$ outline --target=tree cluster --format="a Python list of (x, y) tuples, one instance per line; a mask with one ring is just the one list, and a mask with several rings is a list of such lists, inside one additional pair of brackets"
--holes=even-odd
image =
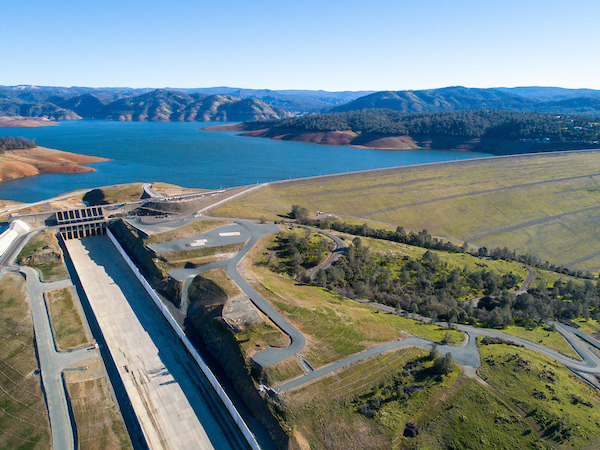
[(379, 135), (407, 135), (414, 136), (425, 135), (514, 140), (539, 139), (547, 138), (554, 142), (571, 142), (594, 143), (600, 139), (600, 130), (595, 119), (584, 116), (559, 116), (552, 114), (490, 110), (470, 110), (414, 113), (394, 111), (387, 109), (367, 109), (358, 111), (309, 115), (282, 120), (273, 124), (274, 129), (290, 129), (314, 132), (329, 131), (351, 131)]
[[(392, 241), (428, 249), (432, 249), (456, 253), (469, 253), (469, 248), (467, 242), (460, 246), (431, 236), (426, 230), (416, 233), (412, 231), (408, 232), (402, 227), (398, 227), (395, 231), (371, 228), (365, 223), (361, 225), (354, 225), (336, 221), (304, 218), (299, 220), (302, 224), (324, 229), (330, 229), (348, 234)], [(592, 275), (587, 272), (569, 269), (565, 267), (553, 264), (547, 261), (542, 261), (530, 254), (518, 254), (513, 250), (497, 247), (493, 249), (487, 249), (487, 247), (481, 247), (476, 251), (470, 253), (474, 256), (483, 257), (489, 257), (493, 259), (502, 259), (508, 261), (514, 261), (539, 268), (579, 278), (593, 279)]]
[(327, 252), (332, 250), (333, 243), (325, 238), (320, 238), (311, 233), (309, 229), (305, 229), (300, 233), (292, 231), (280, 233), (277, 237), (275, 250), (280, 260), (278, 267), (274, 267), (274, 262), (272, 258), (268, 263), (271, 267), (284, 271), (295, 279), (308, 283), (312, 281), (306, 270), (321, 263), (325, 258)]
[(362, 245), (360, 238), (354, 238), (345, 255), (329, 268), (317, 272), (314, 283), (341, 293), (351, 298), (357, 297), (371, 299), (375, 301), (433, 318), (453, 322), (474, 323), (473, 308), (458, 299), (477, 295), (481, 292), (488, 295), (499, 295), (504, 291), (515, 288), (521, 279), (513, 273), (502, 275), (488, 270), (472, 271), (449, 267), (433, 251), (428, 251), (419, 259), (389, 255), (374, 255), (369, 247)]
[(0, 154), (6, 152), (4, 151), (19, 149), (27, 149), (36, 147), (36, 144), (34, 140), (30, 140), (22, 137), (14, 137), (8, 136), (6, 137), (0, 137)]
[(485, 297), (480, 300), (478, 306), (474, 313), (477, 320), (486, 323), (492, 327), (500, 327), (515, 324), (529, 328), (534, 328), (550, 319), (564, 321), (573, 324), (571, 320), (580, 318), (589, 319), (590, 317), (596, 319), (600, 318), (600, 282), (595, 284), (588, 280), (583, 283), (575, 283), (571, 280), (565, 282), (558, 280), (550, 290), (542, 287), (533, 288), (517, 296), (509, 292), (504, 292), (498, 297)]
[[(414, 314), (418, 313), (431, 319), (465, 323), (479, 323), (488, 327), (500, 328), (515, 324), (531, 328), (551, 319), (567, 321), (578, 318), (600, 318), (600, 280), (596, 285), (588, 279), (581, 283), (557, 281), (551, 290), (539, 285), (518, 296), (509, 291), (517, 288), (521, 278), (513, 273), (500, 274), (484, 269), (477, 271), (450, 267), (440, 259), (436, 253), (428, 250), (420, 259), (386, 254), (374, 254), (369, 247), (363, 245), (359, 237), (355, 237), (342, 258), (325, 270), (319, 270), (312, 281), (316, 285), (328, 288), (350, 298), (367, 298)], [(425, 231), (408, 233), (399, 226), (396, 231), (369, 228), (366, 223), (362, 225), (354, 225), (338, 222), (304, 219), (302, 223), (329, 228), (351, 234), (389, 240), (430, 249), (454, 252), (468, 252), (466, 243), (460, 246), (434, 238)], [(291, 238), (282, 237), (279, 249), (281, 256), (289, 262), (286, 271), (296, 279), (309, 283), (310, 277), (306, 276), (306, 261), (313, 261), (315, 266), (320, 259), (314, 257), (314, 249), (310, 250), (310, 232), (306, 230), (302, 245), (297, 245), (298, 233)], [(547, 269), (556, 267), (539, 261), (530, 255), (519, 255), (507, 248), (489, 250), (483, 247), (471, 255), (481, 258), (513, 260), (540, 266)], [(477, 304), (459, 300), (484, 295)]]

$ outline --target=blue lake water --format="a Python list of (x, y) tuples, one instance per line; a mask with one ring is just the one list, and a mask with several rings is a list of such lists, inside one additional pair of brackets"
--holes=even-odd
[(35, 139), (40, 146), (83, 154), (110, 158), (110, 161), (91, 165), (98, 171), (85, 174), (52, 174), (0, 182), (0, 199), (30, 202), (46, 199), (69, 191), (123, 183), (161, 181), (187, 187), (216, 188), (242, 185), (325, 174), (490, 156), (480, 153), (423, 150), (401, 151), (358, 149), (346, 146), (329, 146), (287, 141), (271, 141), (267, 139), (236, 136), (234, 132), (204, 131), (199, 128), (215, 124), (211, 123), (84, 121), (62, 121), (56, 126), (29, 128), (0, 128), (0, 136), (18, 136)]

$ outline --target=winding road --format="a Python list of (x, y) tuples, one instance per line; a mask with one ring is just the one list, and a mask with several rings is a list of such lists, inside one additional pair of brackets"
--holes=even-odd
[(180, 305), (180, 310), (185, 313), (187, 312), (189, 286), (196, 276), (209, 270), (220, 267), (225, 267), (229, 276), (244, 292), (261, 312), (268, 316), (274, 324), (290, 337), (291, 343), (287, 348), (268, 348), (254, 355), (252, 359), (262, 367), (267, 367), (297, 353), (305, 347), (305, 339), (304, 335), (279, 314), (238, 272), (237, 266), (249, 251), (263, 236), (280, 231), (279, 226), (271, 224), (259, 224), (244, 220), (236, 220), (234, 224), (225, 225), (187, 239), (160, 244), (153, 244), (150, 248), (159, 253), (169, 251), (184, 249), (191, 249), (185, 245), (196, 242), (202, 242), (201, 247), (213, 247), (249, 241), (234, 257), (227, 260), (213, 263), (197, 268), (187, 268), (175, 269), (169, 272), (170, 275), (184, 283)]
[[(456, 325), (456, 329), (465, 333), (467, 337), (464, 343), (458, 346), (443, 345), (439, 343), (416, 337), (396, 341), (366, 350), (283, 383), (274, 388), (274, 392), (281, 392), (301, 386), (317, 378), (366, 358), (392, 350), (412, 346), (429, 349), (436, 343), (440, 354), (451, 353), (458, 364), (476, 369), (481, 365), (475, 338), (482, 336), (495, 337), (516, 343), (561, 363), (580, 376), (600, 374), (600, 357), (581, 342), (581, 338), (600, 350), (600, 342), (568, 326), (552, 322), (556, 329), (567, 341), (582, 359), (577, 361), (533, 342), (491, 329), (480, 328), (464, 325)], [(192, 269), (176, 269), (168, 272), (177, 279), (185, 282), (181, 302), (185, 310), (187, 303), (187, 292), (193, 278), (197, 275), (217, 267), (225, 267), (229, 276), (249, 297), (256, 307), (265, 314), (284, 332), (292, 339), (288, 348), (268, 348), (256, 354), (252, 359), (263, 367), (267, 367), (301, 351), (305, 345), (305, 337), (275, 310), (237, 271), (237, 266), (242, 259), (261, 237), (280, 230), (276, 225), (263, 225), (243, 220), (235, 220), (235, 224), (226, 225), (187, 239), (151, 246), (156, 251), (170, 251), (185, 248), (186, 244), (202, 241), (205, 247), (225, 245), (229, 243), (249, 241), (233, 258)], [(345, 243), (336, 236), (319, 229), (313, 229), (330, 237), (336, 242), (337, 248), (324, 262), (313, 270), (312, 275), (319, 269), (329, 267), (343, 252), (346, 247)], [(525, 293), (535, 276), (535, 271), (528, 267), (528, 275), (519, 289), (514, 294)], [(367, 300), (356, 300), (388, 313), (396, 313), (394, 308)], [(442, 327), (446, 323), (437, 323)]]

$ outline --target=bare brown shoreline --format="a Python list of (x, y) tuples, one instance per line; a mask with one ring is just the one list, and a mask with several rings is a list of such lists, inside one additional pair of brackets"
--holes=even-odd
[(402, 135), (383, 135), (371, 134), (349, 131), (327, 131), (317, 132), (295, 129), (287, 129), (271, 127), (265, 124), (255, 123), (237, 123), (239, 124), (208, 126), (201, 129), (208, 131), (235, 131), (240, 132), (240, 136), (267, 138), (271, 140), (284, 140), (313, 143), (323, 145), (346, 145), (357, 148), (385, 150), (445, 150), (487, 153), (497, 155), (506, 155), (528, 153), (533, 153), (580, 149), (582, 143), (548, 143), (525, 141), (517, 141), (498, 139), (486, 139), (466, 137), (422, 135), (418, 136)]
[(48, 119), (36, 117), (7, 116), (0, 116), (0, 127), (34, 127), (49, 126), (53, 126), (57, 124), (56, 122)]
[(31, 149), (10, 150), (0, 154), (0, 181), (20, 178), (52, 173), (84, 173), (97, 171), (92, 167), (82, 165), (87, 164), (108, 161), (108, 159), (98, 157), (83, 155), (40, 147), (36, 147)]

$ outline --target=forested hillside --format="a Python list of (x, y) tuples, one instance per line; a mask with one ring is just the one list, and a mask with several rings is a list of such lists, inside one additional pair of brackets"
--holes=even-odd
[(597, 122), (585, 116), (557, 116), (549, 114), (500, 111), (485, 111), (479, 110), (418, 113), (405, 113), (382, 109), (368, 110), (305, 116), (264, 124), (252, 124), (258, 127), (268, 125), (274, 130), (284, 131), (289, 130), (299, 130), (307, 132), (348, 131), (365, 134), (397, 136), (404, 135), (414, 136), (425, 135), (515, 140), (548, 140), (554, 142), (578, 142), (591, 145), (598, 144), (600, 128)]
[(405, 112), (427, 112), (469, 110), (473, 109), (482, 110), (499, 110), (529, 112), (542, 112), (560, 114), (583, 114), (595, 116), (600, 116), (600, 104), (597, 91), (553, 88), (512, 88), (485, 89), (467, 88), (458, 86), (431, 90), (405, 91), (381, 91), (357, 99), (346, 104), (333, 108), (330, 112), (341, 112), (356, 111), (365, 109), (382, 108)]

